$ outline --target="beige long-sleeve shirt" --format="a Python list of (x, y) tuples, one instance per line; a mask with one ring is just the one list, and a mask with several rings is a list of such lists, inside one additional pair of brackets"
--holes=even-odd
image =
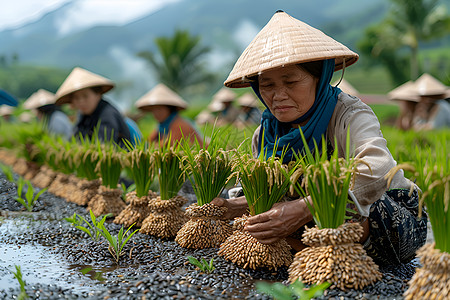
[[(350, 135), (350, 149), (354, 149), (352, 154), (357, 158), (362, 159), (371, 166), (370, 168), (363, 164), (358, 165), (358, 172), (356, 176), (354, 187), (352, 191), (359, 204), (362, 216), (369, 216), (370, 205), (379, 199), (384, 192), (388, 189), (387, 182), (384, 176), (397, 164), (387, 147), (386, 142), (381, 132), (379, 122), (372, 109), (358, 98), (343, 92), (339, 94), (337, 103), (327, 129), (327, 138), (334, 146), (334, 139), (336, 136), (339, 157), (345, 157), (347, 130), (349, 127)], [(401, 188), (410, 189), (412, 182), (404, 177), (403, 170), (399, 170), (394, 177), (389, 188)], [(255, 131), (252, 141), (252, 150), (255, 157), (258, 155), (258, 146), (260, 126)]]

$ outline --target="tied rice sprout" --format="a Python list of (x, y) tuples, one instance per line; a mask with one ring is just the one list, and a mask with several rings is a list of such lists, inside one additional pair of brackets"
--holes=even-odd
[(197, 200), (199, 206), (209, 203), (215, 198), (219, 196), (227, 183), (232, 172), (233, 162), (232, 156), (233, 150), (225, 151), (220, 146), (227, 137), (219, 134), (221, 130), (213, 130), (209, 144), (206, 149), (206, 144), (202, 147), (197, 140), (191, 149), (191, 147), (188, 140), (184, 139), (180, 142), (184, 153), (182, 160), (182, 164), (184, 168), (184, 175), (189, 177), (193, 187)]
[(168, 200), (176, 196), (181, 188), (181, 187), (185, 181), (185, 175), (181, 153), (181, 147), (179, 141), (172, 145), (170, 135), (165, 142), (161, 141), (159, 143), (159, 147), (153, 152), (152, 157), (154, 164), (154, 173), (158, 174), (160, 195), (161, 200)]
[[(436, 151), (434, 152), (430, 149), (419, 149), (416, 145), (414, 161), (412, 162), (400, 164), (393, 168), (386, 176), (389, 186), (396, 173), (401, 169), (408, 172), (411, 172), (417, 184), (422, 191), (419, 201), (420, 206), (419, 217), (422, 212), (422, 206), (425, 205), (432, 228), (435, 242), (435, 248), (450, 254), (450, 211), (449, 207), (450, 197), (450, 155), (445, 151)], [(448, 142), (443, 138), (437, 142), (436, 149), (448, 149)], [(415, 186), (411, 185), (411, 193)]]
[(125, 141), (125, 144), (129, 152), (125, 156), (126, 164), (130, 171), (131, 176), (135, 183), (136, 189), (136, 194), (138, 198), (142, 197), (147, 196), (152, 182), (154, 178), (154, 172), (153, 161), (152, 156), (153, 146), (144, 140), (142, 140), (135, 145), (132, 145), (129, 141)]
[(45, 153), (45, 162), (49, 167), (55, 171), (63, 173), (68, 175), (74, 173), (76, 166), (74, 163), (74, 149), (75, 141), (68, 142), (59, 136), (57, 137), (44, 136), (42, 140), (36, 144), (38, 148), (40, 148), (43, 153)]
[[(328, 228), (336, 228), (343, 224), (346, 218), (346, 211), (355, 212), (347, 208), (347, 204), (352, 202), (348, 197), (348, 190), (352, 188), (355, 180), (354, 175), (357, 171), (358, 164), (365, 164), (370, 168), (364, 161), (350, 156), (349, 132), (347, 132), (346, 145), (346, 157), (342, 158), (338, 157), (337, 143), (335, 140), (335, 146), (330, 158), (328, 158), (328, 153), (325, 139), (322, 136), (322, 147), (321, 152), (315, 140), (314, 155), (307, 146), (304, 149), (305, 154), (302, 158), (297, 157), (297, 169), (291, 177), (291, 181), (295, 190), (303, 197), (310, 197), (312, 204), (307, 200), (305, 201), (312, 215), (315, 222), (319, 229)], [(303, 132), (299, 128), (304, 145), (307, 145)]]
[(102, 185), (103, 185), (112, 189), (117, 189), (120, 176), (123, 166), (123, 150), (119, 147), (110, 142), (102, 144), (98, 144), (98, 151), (99, 159), (96, 170), (100, 173), (102, 180)]
[(73, 143), (73, 149), (75, 149), (74, 158), (74, 162), (78, 163), (77, 174), (78, 177), (84, 178), (90, 181), (94, 180), (98, 178), (97, 166), (99, 159), (99, 154), (96, 145), (97, 141), (97, 137), (93, 135), (92, 138), (84, 137), (80, 134), (79, 136), (80, 144), (75, 141)]

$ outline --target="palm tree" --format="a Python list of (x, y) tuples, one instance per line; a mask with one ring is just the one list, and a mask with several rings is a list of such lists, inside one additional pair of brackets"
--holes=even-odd
[(158, 37), (155, 40), (159, 53), (158, 57), (153, 52), (145, 51), (141, 52), (136, 55), (147, 60), (157, 73), (159, 81), (179, 93), (183, 93), (186, 89), (203, 83), (204, 84), (212, 81), (214, 76), (206, 71), (203, 57), (210, 51), (210, 47), (200, 46), (200, 36), (191, 36), (189, 31), (177, 30), (173, 37)]
[[(388, 16), (382, 23), (377, 25), (381, 29), (378, 31), (379, 39), (373, 41), (373, 50), (372, 55), (376, 56), (382, 53), (386, 49), (393, 49), (397, 51), (404, 47), (408, 47), (410, 54), (410, 79), (415, 80), (419, 74), (419, 67), (418, 54), (420, 42), (430, 41), (441, 37), (447, 34), (450, 30), (450, 18), (447, 14), (446, 9), (444, 5), (438, 5), (439, 0), (391, 0), (393, 6)], [(366, 38), (361, 44), (368, 43), (367, 35), (373, 34), (373, 26), (366, 31)]]

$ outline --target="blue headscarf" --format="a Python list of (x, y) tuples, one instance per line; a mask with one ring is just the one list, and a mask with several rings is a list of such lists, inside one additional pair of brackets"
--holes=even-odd
[(0, 105), (5, 104), (11, 106), (17, 106), (18, 104), (17, 100), (11, 95), (5, 91), (0, 89)]
[(160, 123), (159, 126), (159, 134), (161, 137), (166, 135), (170, 132), (169, 131), (170, 126), (178, 114), (178, 111), (175, 111), (171, 113), (167, 119)]
[[(298, 128), (292, 128), (292, 124), (298, 124), (303, 122), (309, 118), (308, 123), (301, 128), (308, 144), (309, 149), (314, 150), (314, 139), (320, 147), (322, 136), (325, 135), (328, 125), (334, 111), (337, 102), (337, 98), (341, 90), (329, 84), (331, 80), (335, 67), (335, 63), (334, 59), (323, 60), (322, 73), (316, 91), (316, 96), (313, 106), (301, 117), (291, 122), (279, 122), (273, 115), (268, 108), (263, 112), (261, 122), (261, 129), (259, 139), (258, 151), (261, 151), (261, 142), (264, 142), (264, 152), (267, 152), (267, 157), (272, 156), (274, 149), (275, 140), (277, 140), (277, 150), (276, 155), (280, 157), (284, 148), (288, 148), (284, 158), (284, 163), (292, 160), (294, 152), (298, 153), (302, 151), (304, 147)], [(262, 98), (259, 91), (259, 85), (257, 81), (252, 83), (252, 87), (255, 93), (265, 106), (267, 107)], [(264, 136), (264, 141), (261, 140)]]

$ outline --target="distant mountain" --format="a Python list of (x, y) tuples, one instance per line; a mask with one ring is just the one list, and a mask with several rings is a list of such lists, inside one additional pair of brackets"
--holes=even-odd
[(139, 51), (154, 50), (154, 37), (172, 35), (175, 29), (186, 29), (195, 34), (201, 35), (203, 44), (210, 46), (214, 50), (210, 57), (211, 64), (226, 76), (236, 58), (253, 37), (268, 21), (276, 10), (281, 9), (293, 16), (325, 32), (355, 50), (355, 43), (363, 35), (363, 29), (371, 23), (379, 21), (387, 11), (387, 0), (319, 0), (315, 1), (269, 0), (250, 1), (236, 0), (219, 1), (203, 0), (183, 0), (165, 6), (161, 9), (138, 20), (122, 26), (96, 26), (65, 35), (61, 34), (58, 26), (59, 20), (72, 10), (75, 2), (70, 2), (48, 13), (38, 20), (15, 29), (0, 31), (0, 55), (10, 56), (17, 53), (20, 62), (61, 67), (68, 70), (77, 65), (107, 76), (113, 80), (131, 82), (138, 85), (133, 91), (138, 95), (154, 85), (151, 73), (147, 71), (145, 63), (134, 55)]

